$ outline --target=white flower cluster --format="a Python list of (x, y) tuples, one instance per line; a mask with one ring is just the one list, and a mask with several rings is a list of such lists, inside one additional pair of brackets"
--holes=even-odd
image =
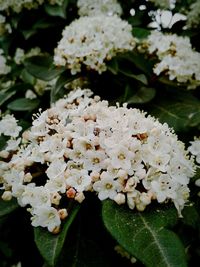
[[(31, 9), (33, 8), (37, 8), (37, 7), (45, 2), (45, 0), (16, 0), (18, 1), (12, 0), (0, 0), (0, 11), (11, 9), (15, 12), (19, 13), (23, 8)], [(64, 0), (49, 0), (46, 2), (48, 2), (53, 5), (56, 4), (60, 5), (62, 4)]]
[(4, 52), (1, 48), (0, 51), (0, 75), (4, 75), (10, 72), (11, 69), (10, 66), (6, 65), (6, 61), (7, 61), (5, 56), (3, 54)]
[(195, 170), (193, 159), (188, 156), (183, 143), (177, 140), (177, 136), (168, 128), (167, 124), (161, 124), (155, 119), (136, 109), (128, 109), (125, 104), (121, 107), (117, 106), (108, 106), (108, 101), (100, 101), (99, 97), (90, 98), (91, 90), (84, 90), (78, 89), (71, 92), (66, 99), (61, 99), (55, 103), (53, 107), (37, 115), (30, 130), (24, 133), (23, 137), (27, 143), (14, 153), (9, 161), (1, 161), (1, 177), (5, 191), (4, 200), (9, 195), (15, 196), (21, 206), (29, 206), (28, 210), (32, 216), (32, 226), (38, 226), (47, 227), (49, 231), (57, 231), (61, 224), (61, 220), (67, 217), (68, 212), (64, 203), (73, 199), (81, 203), (84, 199), (86, 190), (95, 192), (100, 200), (111, 199), (120, 204), (127, 203), (130, 209), (137, 209), (142, 212), (148, 204), (156, 200), (161, 203), (171, 200), (175, 205), (180, 215), (180, 213), (189, 196), (188, 179), (193, 176)]
[[(13, 151), (17, 150), (21, 141), (21, 138), (18, 138), (19, 134), (22, 129), (22, 127), (20, 126), (18, 126), (17, 122), (18, 122), (13, 115), (8, 114), (4, 116), (3, 116), (1, 120), (0, 121), (0, 136), (3, 135), (10, 138), (11, 139), (7, 140), (5, 149), (1, 151), (0, 152), (0, 157), (7, 158), (10, 152)], [(1, 182), (1, 177), (0, 180)]]
[(189, 12), (187, 14), (187, 26), (190, 28), (194, 27), (197, 28), (200, 24), (200, 2), (199, 0), (191, 4)]
[(153, 3), (154, 3), (155, 6), (162, 9), (169, 9), (173, 8), (176, 2), (176, 0), (146, 0)]
[(117, 1), (118, 0), (78, 0), (77, 4), (78, 10), (78, 14), (81, 16), (94, 16), (103, 14), (106, 15), (110, 16), (115, 14), (120, 16), (122, 13), (122, 9), (120, 5)]
[(114, 56), (118, 53), (127, 51), (133, 49), (135, 45), (135, 40), (132, 35), (132, 27), (127, 22), (116, 16), (107, 16), (102, 15), (94, 17), (81, 17), (73, 22), (68, 26), (64, 30), (62, 34), (63, 36), (56, 49), (55, 48), (54, 63), (59, 66), (66, 66), (70, 69), (72, 74), (76, 74), (76, 73), (81, 71), (81, 66), (84, 65), (89, 69), (93, 69), (101, 73), (106, 70), (106, 61), (110, 60)]
[(170, 80), (177, 80), (181, 84), (186, 84), (188, 89), (194, 89), (200, 85), (200, 53), (193, 50), (190, 41), (189, 37), (182, 37), (175, 34), (164, 34), (160, 32), (156, 31), (152, 31), (152, 32), (148, 37), (148, 39), (144, 42), (144, 46), (146, 46), (149, 54), (155, 54), (159, 61), (154, 67), (154, 73), (157, 75), (164, 73), (168, 75)]

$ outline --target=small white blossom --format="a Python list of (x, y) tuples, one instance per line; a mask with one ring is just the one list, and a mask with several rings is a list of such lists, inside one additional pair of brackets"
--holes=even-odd
[(1, 119), (0, 124), (0, 135), (2, 134), (6, 136), (15, 137), (13, 138), (18, 137), (19, 134), (22, 129), (23, 128), (17, 125), (17, 121), (14, 117), (13, 115), (8, 114), (6, 115)]

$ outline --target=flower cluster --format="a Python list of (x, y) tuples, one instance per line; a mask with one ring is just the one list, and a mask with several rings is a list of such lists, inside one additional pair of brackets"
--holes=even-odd
[(173, 8), (175, 3), (176, 3), (176, 0), (160, 0), (162, 1), (158, 0), (148, 0), (153, 3), (154, 3), (155, 6), (162, 9), (168, 9)]
[(68, 26), (64, 30), (62, 34), (63, 36), (56, 49), (55, 50), (54, 61), (55, 65), (60, 66), (65, 66), (70, 69), (72, 74), (75, 74), (80, 71), (83, 64), (89, 69), (95, 70), (101, 73), (106, 70), (106, 62), (116, 55), (117, 53), (124, 52), (128, 51), (133, 49), (135, 45), (135, 40), (132, 35), (132, 27), (127, 22), (122, 20), (116, 16), (112, 16), (101, 15), (93, 17), (81, 17), (73, 22)]
[(91, 90), (85, 90), (77, 89), (69, 94), (67, 98), (58, 100), (52, 107), (37, 115), (32, 124), (31, 129), (23, 133), (24, 143), (17, 151), (11, 153), (6, 160), (1, 162), (1, 179), (5, 191), (2, 198), (9, 199), (10, 195), (15, 196), (21, 206), (28, 206), (28, 210), (31, 214), (32, 225), (46, 227), (51, 231), (55, 232), (59, 229), (62, 219), (67, 217), (68, 212), (64, 203), (73, 199), (81, 203), (84, 199), (86, 190), (95, 192), (100, 200), (111, 199), (120, 204), (127, 203), (130, 209), (144, 210), (147, 205), (156, 200), (161, 203), (171, 200), (180, 214), (183, 207), (189, 196), (188, 179), (193, 176), (195, 170), (193, 159), (189, 157), (183, 143), (177, 140), (177, 137), (167, 125), (159, 123), (156, 119), (137, 109), (128, 109), (125, 103), (122, 107), (116, 106), (108, 106), (108, 101), (101, 101), (98, 96), (91, 98)]
[(162, 73), (168, 75), (170, 80), (177, 80), (181, 84), (186, 84), (188, 89), (194, 89), (200, 85), (200, 53), (193, 50), (190, 41), (189, 37), (182, 37), (175, 34), (164, 34), (160, 32), (156, 31), (152, 31), (147, 40), (143, 42), (143, 47), (147, 48), (149, 54), (153, 54), (158, 58), (158, 62), (154, 67), (154, 74), (159, 75)]
[(190, 28), (195, 27), (195, 28), (199, 26), (200, 24), (200, 1), (197, 1), (191, 4), (189, 12), (187, 14), (187, 26)]
[(78, 0), (77, 5), (78, 9), (78, 14), (81, 16), (94, 16), (103, 14), (108, 15), (112, 15), (116, 14), (117, 15), (121, 15), (122, 13), (122, 9), (120, 5), (117, 1), (118, 0)]
[(7, 61), (5, 56), (2, 54), (4, 53), (2, 49), (0, 49), (0, 75), (4, 75), (8, 73), (9, 73), (11, 68), (6, 64), (6, 60)]
[(196, 157), (195, 158), (195, 159), (198, 164), (200, 164), (200, 138), (196, 138), (196, 136), (193, 142), (192, 140), (190, 143), (191, 144), (188, 148), (189, 152)]
[[(0, 0), (0, 11), (11, 9), (15, 12), (19, 13), (23, 8), (31, 9), (33, 8), (37, 8), (37, 7), (45, 2), (45, 0), (35, 0), (37, 1), (29, 0), (20, 0), (16, 1), (10, 0)], [(49, 3), (53, 5), (56, 4), (60, 5), (62, 4), (64, 0), (48, 0)]]

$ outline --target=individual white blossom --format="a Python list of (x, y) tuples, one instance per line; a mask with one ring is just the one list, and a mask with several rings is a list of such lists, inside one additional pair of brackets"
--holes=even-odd
[(106, 15), (110, 16), (115, 14), (117, 15), (121, 15), (122, 13), (122, 9), (120, 5), (117, 1), (118, 0), (78, 0), (77, 4), (78, 10), (78, 14), (81, 16), (94, 16), (103, 14)]
[(188, 148), (189, 152), (196, 157), (195, 158), (195, 159), (198, 164), (200, 164), (200, 140), (199, 138), (195, 138), (194, 141), (190, 141), (190, 146)]
[(153, 70), (156, 75), (164, 74), (169, 76), (169, 80), (176, 80), (180, 84), (187, 85), (187, 89), (194, 89), (200, 85), (200, 53), (194, 50), (192, 46), (188, 37), (182, 37), (175, 34), (164, 34), (157, 31), (153, 31), (144, 42), (142, 46), (146, 47), (149, 54), (157, 56), (157, 62), (154, 66)]
[[(30, 129), (23, 134), (22, 145), (13, 144), (14, 153), (8, 149), (5, 155), (5, 161), (0, 161), (0, 179), (6, 192), (4, 195), (5, 201), (15, 196), (22, 207), (27, 207), (31, 215), (32, 226), (38, 226), (47, 227), (49, 231), (56, 233), (60, 228), (61, 220), (65, 218), (69, 212), (63, 204), (73, 200), (81, 203), (84, 199), (87, 191), (95, 192), (100, 200), (111, 199), (120, 205), (127, 203), (130, 209), (136, 209), (142, 211), (155, 200), (160, 203), (172, 201), (180, 214), (189, 196), (189, 190), (188, 186), (190, 179), (195, 173), (195, 167), (193, 157), (190, 158), (184, 145), (167, 125), (159, 123), (156, 119), (137, 109), (127, 108), (126, 103), (122, 106), (109, 106), (107, 101), (101, 101), (98, 96), (92, 98), (90, 89), (83, 90), (78, 89), (69, 93), (67, 97), (59, 100), (48, 109), (35, 115)], [(13, 140), (8, 144), (11, 148)]]
[(22, 129), (22, 127), (17, 125), (17, 121), (13, 115), (8, 114), (4, 116), (3, 117), (0, 121), (0, 135), (2, 135), (2, 134), (6, 136), (15, 137), (13, 138), (18, 137), (19, 134)]
[(200, 1), (198, 0), (190, 5), (189, 12), (187, 14), (187, 21), (186, 26), (187, 24), (188, 28), (194, 28), (192, 27), (197, 28), (200, 24)]
[(8, 62), (6, 62), (7, 60), (5, 56), (2, 54), (4, 53), (2, 49), (0, 49), (0, 75), (4, 75), (10, 72), (11, 68), (11, 67), (6, 64)]
[(88, 17), (81, 17), (73, 22), (63, 30), (62, 38), (55, 49), (54, 62), (56, 66), (65, 66), (70, 69), (72, 74), (75, 74), (81, 71), (83, 64), (88, 69), (92, 69), (101, 73), (106, 70), (106, 62), (119, 53), (131, 50), (135, 47), (135, 40), (132, 35), (132, 27), (125, 21), (116, 16), (98, 15), (100, 16)]

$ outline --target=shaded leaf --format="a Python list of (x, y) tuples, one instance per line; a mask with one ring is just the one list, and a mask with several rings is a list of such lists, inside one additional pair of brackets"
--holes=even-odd
[(11, 102), (7, 105), (8, 109), (15, 111), (29, 111), (33, 110), (37, 108), (40, 102), (40, 100), (38, 99), (30, 99), (24, 98), (21, 98), (17, 99)]
[(134, 36), (135, 37), (141, 39), (147, 38), (151, 31), (144, 28), (134, 27), (132, 31), (132, 32)]
[(55, 78), (64, 71), (64, 68), (62, 67), (59, 68), (53, 65), (53, 61), (52, 57), (48, 56), (34, 56), (25, 60), (24, 63), (27, 71), (35, 77), (42, 80), (49, 81)]
[(132, 104), (139, 104), (146, 103), (152, 100), (154, 97), (156, 93), (155, 89), (153, 88), (143, 87), (139, 88), (135, 93), (130, 87), (131, 86), (127, 86), (126, 89), (126, 98), (123, 100), (127, 103)]
[(51, 92), (51, 103), (55, 102), (57, 100), (62, 97), (66, 93), (66, 89), (64, 87), (67, 83), (71, 82), (77, 78), (79, 76), (75, 75), (72, 76), (70, 72), (68, 71), (66, 71), (61, 74), (56, 83), (55, 86), (52, 87)]
[(1, 195), (0, 197), (0, 217), (4, 216), (12, 212), (18, 208), (20, 206), (17, 203), (16, 199), (14, 199), (14, 198), (9, 201), (6, 201), (2, 200)]
[(172, 127), (173, 127), (175, 131), (183, 131), (188, 129), (188, 127), (192, 127), (197, 126), (200, 122), (200, 101), (194, 97), (193, 98), (190, 94), (186, 94), (182, 93), (182, 97), (173, 98), (168, 101), (164, 99), (152, 105), (151, 112), (151, 114), (158, 118), (161, 123), (167, 122), (171, 128)]
[(9, 91), (7, 92), (0, 92), (0, 105), (4, 104), (7, 100), (9, 100), (14, 94), (15, 96), (16, 91)]
[(134, 74), (129, 71), (130, 72), (120, 69), (120, 72), (126, 76), (134, 79), (144, 84), (145, 85), (149, 84), (148, 83), (148, 81), (145, 75), (143, 74), (137, 74), (139, 75)]
[(62, 18), (66, 18), (66, 10), (69, 0), (64, 0), (63, 4), (61, 5), (55, 5), (45, 4), (44, 7), (47, 14), (51, 16), (58, 16)]
[(55, 266), (57, 260), (60, 254), (64, 244), (65, 239), (67, 235), (69, 229), (79, 210), (80, 206), (78, 205), (74, 205), (74, 206), (70, 211), (69, 215), (66, 219), (63, 226), (62, 230), (59, 234), (55, 235), (49, 232), (48, 231), (48, 230), (41, 227), (34, 228), (34, 239), (38, 249), (46, 262), (49, 266)]
[(174, 208), (166, 207), (147, 210), (143, 212), (134, 212), (121, 206), (116, 205), (113, 201), (104, 201), (102, 214), (104, 223), (110, 233), (125, 250), (138, 259), (147, 267), (153, 267), (157, 266), (162, 267), (187, 267), (186, 258), (183, 245), (175, 233), (165, 228), (166, 227), (170, 227), (176, 224), (177, 220), (177, 212)]

